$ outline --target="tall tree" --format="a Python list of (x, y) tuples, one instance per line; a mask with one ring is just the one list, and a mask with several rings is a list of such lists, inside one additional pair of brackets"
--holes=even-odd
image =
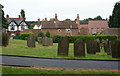
[(120, 1), (118, 2), (116, 2), (116, 3), (113, 10), (112, 14), (113, 15), (109, 17), (109, 27), (112, 28), (120, 28)]
[(8, 24), (6, 18), (4, 16), (4, 11), (3, 10), (4, 6), (0, 4), (0, 18), (2, 18), (2, 28), (8, 29), (6, 28), (8, 28)]
[(22, 18), (25, 18), (25, 12), (22, 8), (20, 13)]

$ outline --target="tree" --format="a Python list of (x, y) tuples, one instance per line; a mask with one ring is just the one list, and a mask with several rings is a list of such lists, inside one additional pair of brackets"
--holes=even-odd
[(3, 16), (1, 17), (2, 19), (2, 28), (3, 28), (7, 29), (8, 27), (7, 19), (4, 17), (4, 11), (2, 10), (4, 7), (4, 6), (0, 4), (0, 16)]
[(38, 32), (38, 37), (42, 37), (43, 38), (44, 37), (44, 33), (40, 30), (39, 34)]
[(22, 18), (25, 18), (25, 12), (22, 8), (20, 13)]
[(46, 33), (46, 37), (50, 38), (50, 32), (48, 30)]
[(109, 27), (112, 28), (120, 28), (120, 1), (118, 2), (116, 2), (116, 3), (113, 10), (112, 14), (109, 18)]
[(68, 18), (63, 21), (71, 21), (71, 19), (68, 19)]
[(93, 19), (95, 20), (103, 20), (101, 16), (98, 16)]

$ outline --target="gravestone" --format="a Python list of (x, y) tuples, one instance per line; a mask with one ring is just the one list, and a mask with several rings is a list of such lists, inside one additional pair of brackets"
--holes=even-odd
[(7, 47), (5, 46), (9, 45), (9, 36), (5, 29), (2, 29), (2, 40), (1, 38), (2, 42), (2, 46)]
[(53, 39), (52, 38), (48, 38), (48, 42), (50, 46), (53, 46)]
[(69, 42), (68, 37), (61, 37), (58, 44), (58, 56), (68, 56), (69, 44)]
[(27, 39), (27, 46), (30, 47), (35, 48), (35, 39), (34, 35), (29, 35)]
[(79, 57), (83, 56), (84, 58), (85, 54), (85, 42), (83, 40), (77, 39), (74, 43), (74, 56)]
[(104, 47), (104, 51), (109, 55), (111, 54), (110, 45), (110, 41), (108, 40), (104, 40), (103, 47)]
[(38, 44), (42, 44), (42, 37), (37, 37)]
[(47, 37), (44, 37), (42, 40), (42, 45), (45, 46), (49, 46), (49, 41)]
[(112, 58), (120, 58), (120, 40), (114, 40), (111, 42), (111, 46)]
[(96, 40), (88, 40), (87, 42), (86, 40), (87, 52), (89, 54), (96, 54), (96, 51), (100, 49), (100, 46), (99, 48), (98, 44)]

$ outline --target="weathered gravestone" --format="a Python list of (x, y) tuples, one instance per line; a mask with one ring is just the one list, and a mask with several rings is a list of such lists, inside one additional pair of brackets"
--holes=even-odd
[(53, 39), (52, 38), (48, 38), (48, 44), (51, 46), (53, 46)]
[(2, 31), (2, 40), (1, 38), (2, 42), (2, 46), (6, 47), (9, 43), (9, 35), (8, 34), (5, 30), (4, 28)]
[(35, 48), (35, 39), (34, 35), (29, 35), (27, 39), (27, 45), (28, 47), (32, 47)]
[(111, 54), (110, 45), (110, 41), (108, 40), (104, 40), (103, 44), (104, 50), (109, 56)]
[(42, 44), (42, 37), (37, 37), (38, 44)]
[(112, 57), (115, 58), (120, 58), (120, 40), (113, 40), (111, 43), (111, 47)]
[(89, 54), (96, 54), (96, 51), (99, 50), (100, 50), (100, 48), (97, 41), (95, 40), (88, 40), (87, 42), (86, 40), (87, 52)]
[(48, 38), (46, 37), (45, 36), (42, 40), (42, 45), (45, 46), (49, 46)]
[(79, 57), (83, 56), (84, 58), (85, 54), (85, 42), (83, 40), (77, 39), (74, 43), (74, 56)]
[(69, 44), (69, 42), (68, 37), (61, 37), (58, 44), (58, 56), (68, 56)]

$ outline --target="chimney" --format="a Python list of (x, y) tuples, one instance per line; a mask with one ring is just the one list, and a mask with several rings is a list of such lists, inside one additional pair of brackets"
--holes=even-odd
[(6, 18), (9, 18), (9, 15), (7, 13)]
[(40, 25), (40, 17), (38, 20), (38, 28)]
[(19, 16), (18, 14), (18, 18), (21, 18), (20, 14)]
[(80, 19), (79, 14), (77, 14), (76, 23), (79, 24), (80, 24)]
[(47, 21), (47, 18), (45, 18), (45, 21)]
[(55, 13), (55, 20), (57, 21), (58, 20), (57, 17), (57, 13)]

